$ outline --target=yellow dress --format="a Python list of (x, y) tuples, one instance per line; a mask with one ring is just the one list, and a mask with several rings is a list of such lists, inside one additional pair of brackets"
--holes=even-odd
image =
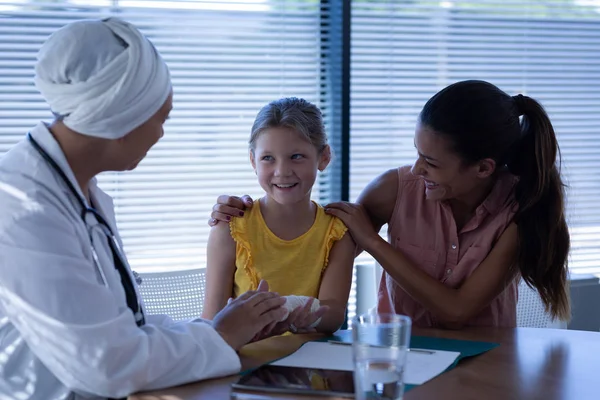
[(277, 292), (281, 295), (300, 295), (318, 297), (322, 276), (327, 266), (329, 253), (334, 243), (343, 237), (347, 229), (341, 220), (325, 213), (324, 209), (317, 204), (316, 218), (311, 228), (302, 235), (292, 240), (283, 240), (278, 237), (267, 227), (260, 210), (260, 205), (257, 200), (251, 209), (246, 211), (243, 217), (233, 218), (230, 224), (231, 237), (236, 241), (236, 268), (234, 280), (234, 296), (236, 297), (249, 290), (256, 290), (261, 279), (268, 281), (270, 290)]

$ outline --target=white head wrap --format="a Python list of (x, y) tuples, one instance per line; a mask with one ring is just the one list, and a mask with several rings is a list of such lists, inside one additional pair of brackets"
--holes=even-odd
[(35, 72), (35, 84), (55, 115), (69, 128), (81, 134), (110, 139), (121, 138), (148, 120), (161, 108), (171, 91), (171, 82), (168, 67), (150, 41), (132, 25), (115, 17), (103, 20), (84, 20), (68, 24), (51, 35), (39, 51)]

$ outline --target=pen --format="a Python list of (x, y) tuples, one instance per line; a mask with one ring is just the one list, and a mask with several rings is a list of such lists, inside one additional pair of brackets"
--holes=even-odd
[(412, 352), (416, 353), (431, 354), (435, 354), (435, 351), (422, 349), (416, 349), (410, 348), (409, 351)]
[[(435, 354), (435, 351), (422, 349), (418, 349), (410, 348), (409, 350), (410, 352), (426, 354)], [(351, 342), (347, 342), (332, 340), (327, 341), (332, 344), (345, 345), (352, 345), (352, 343)]]
[(330, 340), (327, 342), (331, 344), (348, 345), (352, 345), (352, 343), (348, 342), (338, 341), (334, 340)]

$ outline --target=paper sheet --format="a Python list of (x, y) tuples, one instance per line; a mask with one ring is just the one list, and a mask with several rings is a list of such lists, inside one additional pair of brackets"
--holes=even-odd
[[(353, 371), (352, 346), (347, 344), (334, 344), (327, 342), (308, 342), (301, 347), (298, 351), (284, 358), (272, 363), (272, 365), (297, 367)], [(418, 349), (414, 349), (407, 354), (407, 363), (404, 378), (405, 383), (416, 385), (422, 384), (440, 374), (453, 364), (461, 353), (436, 350), (423, 350), (421, 353)]]

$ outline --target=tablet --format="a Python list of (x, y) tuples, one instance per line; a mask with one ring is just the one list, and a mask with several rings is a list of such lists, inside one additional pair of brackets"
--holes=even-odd
[(232, 384), (232, 389), (237, 389), (276, 393), (301, 394), (350, 398), (354, 398), (354, 387), (353, 372), (349, 371), (329, 370), (306, 368), (277, 366), (265, 365), (241, 377), (237, 383)]

